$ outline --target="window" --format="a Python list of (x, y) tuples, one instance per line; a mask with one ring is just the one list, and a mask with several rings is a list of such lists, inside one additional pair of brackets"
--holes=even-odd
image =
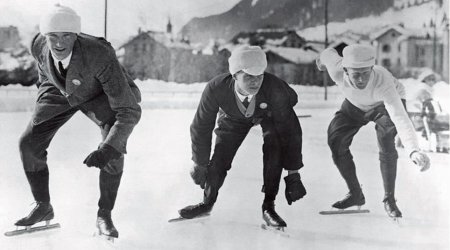
[(390, 59), (386, 58), (382, 60), (382, 66), (387, 67), (385, 68), (390, 68), (391, 64), (391, 63)]
[(397, 66), (401, 66), (401, 59), (399, 58), (397, 58)]
[(421, 56), (425, 56), (426, 52), (425, 48), (423, 47), (421, 47), (420, 50)]
[(390, 45), (386, 44), (385, 43), (382, 47), (382, 52), (388, 53), (388, 51), (389, 53), (391, 49)]
[(401, 52), (401, 44), (398, 44), (398, 52)]

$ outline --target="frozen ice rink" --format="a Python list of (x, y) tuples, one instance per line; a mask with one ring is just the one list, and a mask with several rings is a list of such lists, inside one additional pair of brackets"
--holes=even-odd
[(98, 169), (85, 167), (81, 162), (100, 142), (99, 129), (82, 114), (78, 114), (58, 132), (49, 149), (50, 185), (51, 196), (56, 216), (54, 222), (61, 223), (61, 229), (13, 237), (3, 237), (3, 232), (14, 229), (13, 222), (27, 214), (33, 207), (33, 200), (21, 164), (18, 149), (18, 139), (31, 116), (30, 112), (0, 113), (0, 175), (0, 230), (0, 250), (17, 249), (186, 249), (425, 249), (449, 249), (450, 181), (449, 154), (430, 153), (432, 168), (423, 174), (409, 160), (404, 151), (400, 148), (396, 196), (404, 217), (399, 225), (392, 222), (384, 212), (382, 201), (383, 193), (374, 128), (371, 124), (363, 128), (355, 138), (352, 148), (360, 181), (366, 198), (365, 208), (370, 209), (371, 213), (363, 214), (324, 216), (317, 213), (321, 210), (329, 209), (331, 204), (344, 196), (347, 192), (345, 184), (332, 162), (330, 152), (326, 144), (326, 128), (336, 108), (320, 109), (299, 109), (297, 114), (311, 114), (312, 118), (300, 118), (304, 135), (303, 152), (305, 166), (300, 172), (308, 193), (306, 197), (288, 206), (284, 196), (284, 180), (280, 186), (280, 192), (277, 198), (277, 211), (287, 222), (286, 236), (261, 229), (261, 206), (263, 195), (260, 191), (262, 183), (262, 137), (259, 127), (253, 128), (238, 152), (211, 216), (202, 220), (168, 223), (168, 219), (176, 217), (178, 209), (201, 201), (203, 191), (190, 180), (190, 145), (189, 128), (195, 109), (144, 109), (141, 121), (129, 139), (125, 170), (113, 217), (121, 237), (113, 244), (92, 236), (94, 232), (98, 197)]

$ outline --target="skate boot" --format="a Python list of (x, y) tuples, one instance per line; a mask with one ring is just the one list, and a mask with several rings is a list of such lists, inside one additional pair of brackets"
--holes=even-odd
[(338, 209), (344, 209), (348, 208), (352, 206), (361, 206), (365, 204), (365, 198), (362, 192), (353, 192), (355, 193), (349, 192), (343, 200), (338, 201), (331, 206)]
[(19, 220), (14, 224), (17, 226), (31, 226), (39, 222), (46, 221), (47, 223), (54, 218), (54, 214), (53, 209), (50, 203), (51, 202), (41, 202), (37, 201), (36, 204), (35, 208), (32, 210), (28, 216), (23, 218)]
[(267, 226), (277, 228), (283, 228), (287, 226), (286, 222), (276, 213), (275, 208), (274, 202), (271, 202), (267, 203), (263, 203), (262, 208), (262, 216)]
[(178, 211), (180, 216), (183, 218), (187, 219), (191, 219), (199, 217), (208, 216), (210, 213), (213, 207), (213, 204), (207, 204), (203, 202), (200, 203), (195, 205), (191, 205), (184, 208)]
[(402, 216), (402, 214), (398, 207), (397, 207), (395, 198), (394, 197), (392, 194), (385, 195), (385, 198), (383, 199), (384, 205), (384, 207), (389, 217), (394, 218), (401, 218)]
[(112, 238), (118, 238), (119, 233), (118, 232), (113, 223), (111, 216), (111, 211), (104, 209), (100, 209), (99, 208), (97, 217), (96, 226), (98, 230), (99, 235), (101, 235), (106, 236), (108, 240), (112, 240)]

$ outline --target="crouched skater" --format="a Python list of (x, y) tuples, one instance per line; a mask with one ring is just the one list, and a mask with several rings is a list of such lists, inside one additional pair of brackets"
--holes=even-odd
[[(228, 171), (231, 167), (235, 154), (252, 127), (260, 124), (263, 134), (263, 183), (262, 191), (265, 195), (262, 205), (262, 216), (265, 222), (269, 226), (280, 228), (286, 227), (286, 223), (275, 210), (275, 199), (278, 192), (283, 169), (287, 170), (288, 174), (284, 179), (286, 183), (285, 195), (289, 204), (303, 197), (306, 193), (298, 171), (303, 166), (302, 157), (302, 130), (297, 116), (292, 107), (297, 103), (297, 96), (294, 90), (283, 81), (270, 73), (264, 72), (267, 66), (266, 55), (260, 47), (254, 46), (242, 46), (234, 50), (229, 59), (229, 73), (220, 75), (212, 79), (205, 87), (197, 110), (190, 128), (192, 144), (192, 159), (194, 163), (191, 173), (194, 182), (204, 188), (204, 197), (202, 202), (181, 209), (179, 213), (182, 218), (190, 219), (209, 214), (217, 200), (219, 190), (223, 184)], [(216, 135), (214, 153), (210, 159), (213, 129)], [(215, 128), (217, 115), (217, 128)]]
[(100, 169), (99, 180), (100, 198), (98, 202), (97, 220), (96, 224), (100, 233), (108, 237), (117, 238), (119, 234), (112, 221), (111, 212), (114, 207), (123, 171), (127, 140), (141, 116), (141, 109), (138, 103), (141, 97), (139, 89), (118, 62), (113, 48), (106, 40), (81, 33), (81, 23), (80, 18), (75, 11), (66, 6), (56, 5), (47, 14), (43, 15), (40, 25), (40, 33), (32, 40), (31, 51), (38, 67), (39, 78), (37, 83), (38, 93), (35, 110), (27, 127), (20, 140), (20, 153), (27, 180), (30, 186), (36, 205), (29, 215), (17, 221), (14, 225), (29, 227), (41, 221), (49, 221), (54, 218), (54, 211), (50, 201), (49, 182), (49, 169), (47, 163), (47, 149), (56, 133), (76, 112), (81, 111), (100, 127), (102, 137), (102, 141), (96, 150), (87, 156), (84, 162), (88, 167), (96, 167)]
[(331, 206), (338, 209), (346, 209), (353, 206), (361, 206), (365, 204), (365, 198), (356, 174), (356, 170), (350, 148), (353, 138), (362, 126), (366, 125), (370, 122), (374, 122), (379, 151), (380, 168), (384, 186), (384, 197), (383, 201), (385, 210), (390, 217), (398, 218), (403, 216), (396, 203), (395, 192), (398, 153), (395, 147), (395, 137), (398, 132), (405, 146), (406, 151), (411, 160), (419, 166), (421, 171), (427, 170), (430, 166), (430, 161), (427, 155), (419, 149), (418, 142), (413, 126), (402, 102), (404, 98), (404, 88), (392, 74), (384, 68), (375, 64), (375, 51), (371, 46), (354, 44), (345, 47), (343, 51), (343, 57), (339, 56), (336, 50), (329, 48), (323, 51), (317, 61), (317, 65), (320, 70), (327, 70), (330, 76), (337, 85), (345, 97), (340, 109), (335, 115), (328, 127), (328, 144), (331, 150), (333, 160), (340, 173), (347, 185), (349, 192), (343, 199), (335, 203)]

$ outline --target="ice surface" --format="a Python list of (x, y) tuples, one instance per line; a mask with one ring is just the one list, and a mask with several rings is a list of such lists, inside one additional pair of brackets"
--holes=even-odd
[(368, 214), (325, 216), (317, 214), (321, 210), (328, 209), (333, 202), (343, 197), (347, 191), (344, 183), (333, 163), (326, 142), (326, 129), (336, 108), (297, 110), (301, 114), (311, 114), (312, 118), (301, 118), (304, 135), (303, 152), (305, 167), (300, 172), (308, 193), (305, 197), (289, 206), (284, 197), (284, 182), (282, 181), (277, 199), (277, 211), (287, 221), (289, 238), (261, 229), (261, 206), (263, 195), (260, 191), (262, 183), (262, 139), (259, 127), (252, 129), (237, 154), (233, 166), (225, 182), (211, 216), (196, 222), (167, 223), (168, 219), (177, 216), (177, 210), (187, 205), (199, 202), (202, 197), (202, 190), (189, 178), (190, 156), (189, 126), (195, 109), (146, 109), (128, 144), (125, 170), (113, 217), (121, 237), (113, 245), (92, 235), (94, 231), (98, 196), (98, 169), (88, 168), (81, 162), (101, 142), (98, 128), (81, 114), (75, 115), (56, 135), (49, 149), (50, 185), (52, 201), (56, 215), (54, 222), (61, 222), (61, 229), (14, 237), (3, 237), (3, 232), (14, 228), (13, 223), (32, 209), (32, 197), (21, 165), (17, 142), (32, 113), (0, 113), (0, 202), (0, 249), (197, 249), (439, 249), (449, 249), (449, 191), (449, 154), (431, 153), (432, 167), (428, 172), (421, 173), (407, 158), (403, 150), (399, 150), (400, 159), (397, 180), (397, 199), (404, 216), (401, 227), (392, 223), (384, 211), (382, 201), (383, 195), (374, 127), (370, 124), (363, 128), (355, 138), (352, 148), (360, 181), (366, 197), (366, 208), (372, 211)]

